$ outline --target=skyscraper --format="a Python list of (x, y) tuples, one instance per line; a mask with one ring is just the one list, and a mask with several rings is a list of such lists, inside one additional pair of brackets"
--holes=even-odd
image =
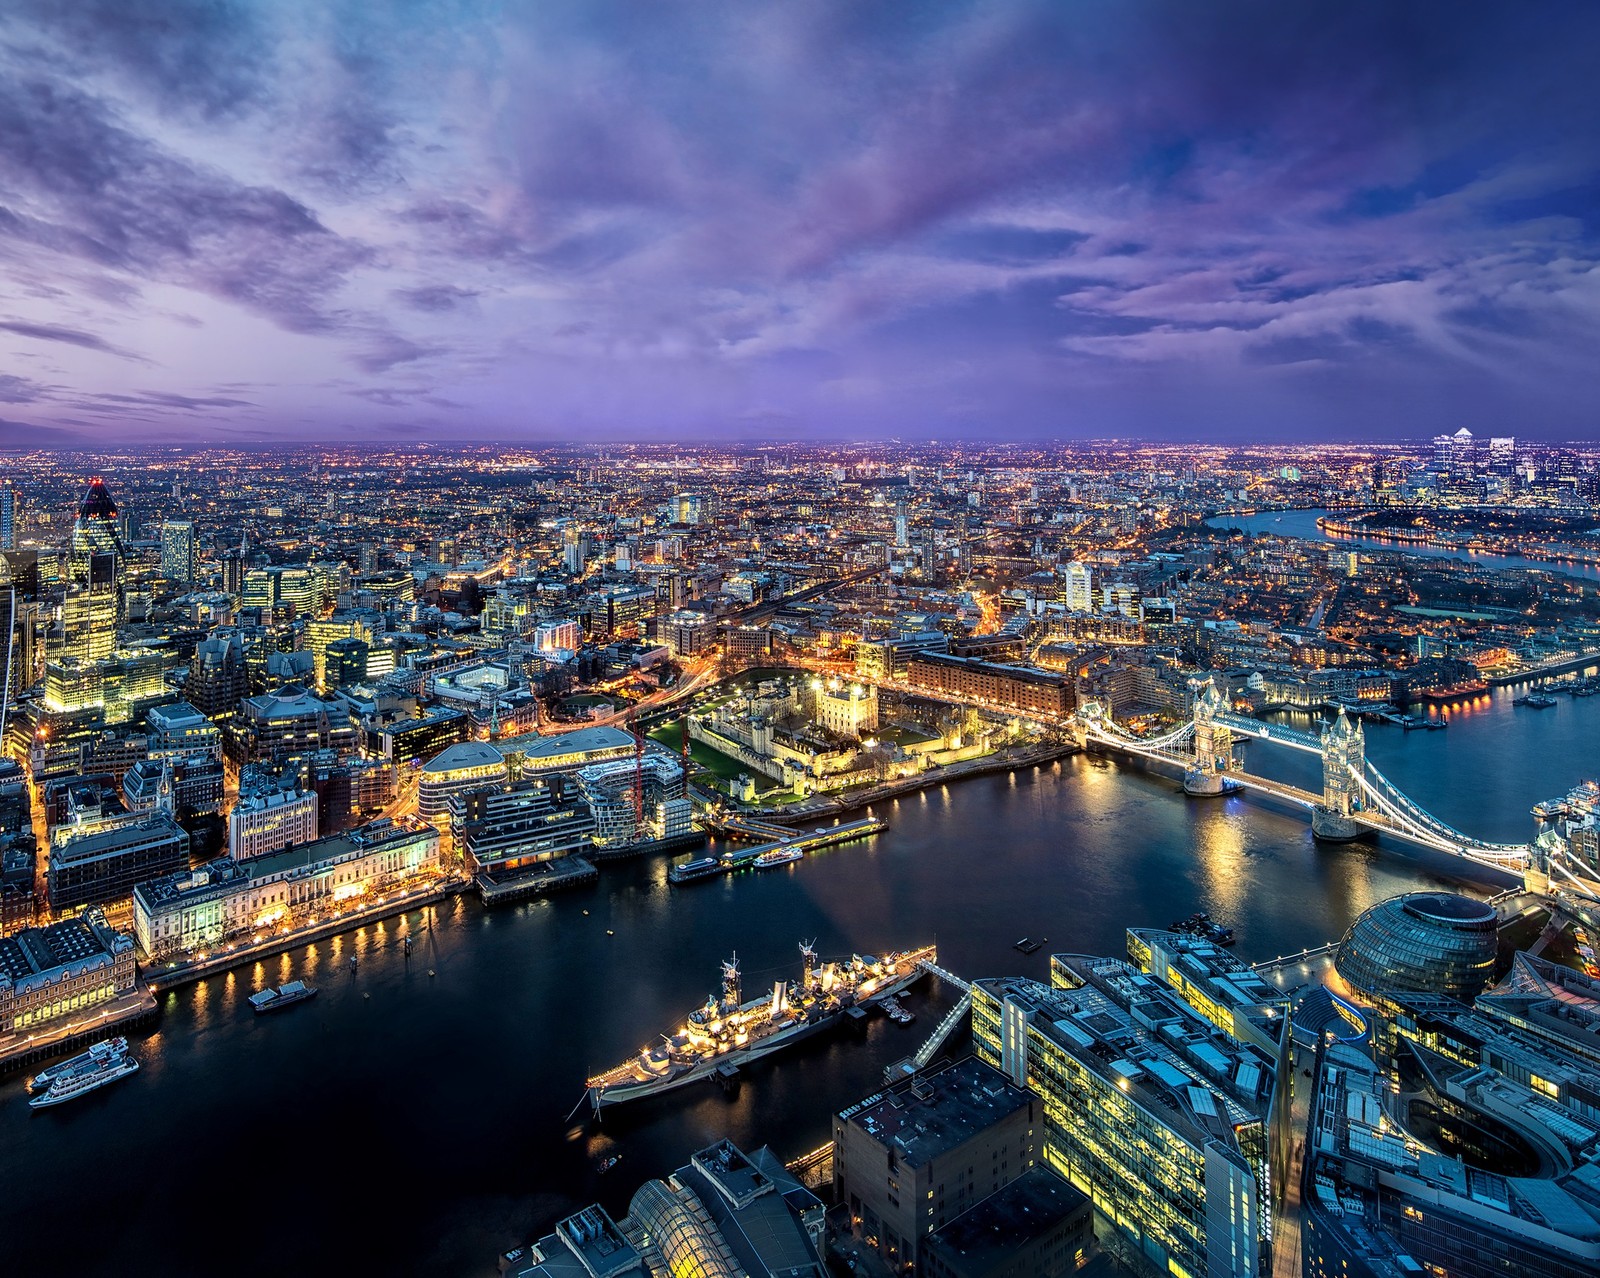
[(1064, 567), (1064, 602), (1069, 611), (1091, 611), (1093, 606), (1092, 589), (1092, 571), (1089, 565), (1081, 562), (1071, 562)]
[(0, 550), (9, 550), (16, 549), (20, 520), (20, 506), (19, 495), (9, 482), (0, 482)]
[(94, 477), (81, 503), (73, 531), (68, 561), (70, 579), (63, 605), (64, 638), (63, 655), (85, 663), (108, 659), (114, 650), (117, 630), (123, 620), (124, 551), (118, 528), (118, 510), (102, 478)]
[(16, 600), (8, 561), (0, 555), (0, 743), (3, 739), (12, 699), (16, 649)]
[(161, 543), (162, 575), (170, 581), (180, 583), (191, 583), (196, 579), (197, 555), (194, 523), (186, 520), (168, 520), (162, 524)]

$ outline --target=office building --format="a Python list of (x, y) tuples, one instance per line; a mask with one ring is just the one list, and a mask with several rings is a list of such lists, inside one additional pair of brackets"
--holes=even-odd
[(195, 871), (182, 870), (140, 881), (133, 892), (134, 930), (140, 952), (152, 961), (184, 958), (230, 941), (276, 929), (292, 930), (363, 899), (431, 880), (439, 868), (439, 834), (424, 824), (379, 820), (355, 830), (242, 861), (225, 856)]
[(294, 783), (248, 767), (240, 781), (240, 796), (228, 815), (228, 855), (240, 862), (296, 845), (313, 841), (318, 837), (318, 795), (313, 790), (303, 790)]
[(86, 665), (109, 658), (115, 649), (117, 631), (123, 620), (125, 558), (116, 505), (102, 479), (95, 477), (81, 502), (72, 533), (68, 559), (68, 583), (62, 607), (63, 633), (60, 655)]
[(1055, 955), (1050, 986), (1021, 978), (978, 981), (973, 987), (973, 1035), (978, 1055), (1042, 1101), (1041, 1160), (1086, 1194), (1127, 1247), (1164, 1272), (1200, 1278), (1257, 1278), (1272, 1233), (1269, 1152), (1275, 1058), (1224, 1036), (1161, 982), (1119, 959)]
[(194, 522), (184, 520), (168, 520), (161, 525), (161, 574), (170, 582), (181, 584), (191, 584), (197, 579), (198, 555)]
[(558, 777), (530, 779), (483, 789), (457, 791), (450, 797), (450, 820), (457, 848), (462, 852), (468, 872), (510, 873), (591, 849), (595, 824), (589, 805), (577, 787)]
[(222, 724), (233, 718), (241, 702), (249, 691), (249, 676), (242, 639), (236, 635), (216, 635), (198, 642), (183, 689), (186, 700), (213, 723)]
[(1369, 908), (1349, 927), (1335, 954), (1335, 969), (1357, 993), (1373, 999), (1395, 990), (1435, 993), (1470, 1001), (1491, 983), (1498, 952), (1498, 917), (1494, 907), (1465, 896), (1442, 892), (1419, 892), (1391, 898)]
[(21, 520), (20, 497), (13, 485), (9, 481), (0, 480), (0, 551), (14, 550), (18, 548)]
[(290, 683), (262, 696), (244, 698), (236, 715), (228, 725), (226, 748), (236, 763), (292, 760), (324, 750), (350, 751), (357, 743), (357, 732), (344, 705), (336, 701), (322, 701), (300, 684)]
[(926, 1236), (953, 1221), (1036, 1166), (1043, 1120), (1041, 1099), (977, 1058), (968, 1058), (934, 1073), (923, 1073), (837, 1113), (832, 1121), (835, 1200), (848, 1206), (853, 1234), (878, 1252), (895, 1270), (908, 1265), (920, 1269)]
[(49, 905), (58, 912), (123, 900), (143, 880), (181, 870), (188, 865), (190, 842), (188, 834), (167, 812), (159, 811), (131, 823), (118, 824), (72, 837), (50, 849), (47, 876)]
[(418, 785), (417, 808), (420, 817), (448, 837), (452, 830), (452, 800), (454, 796), (504, 785), (510, 778), (506, 757), (496, 745), (487, 742), (463, 741), (450, 746), (433, 757), (423, 766)]
[(505, 1258), (501, 1271), (509, 1278), (668, 1278), (680, 1274), (703, 1278), (826, 1278), (828, 1271), (822, 1258), (823, 1206), (766, 1147), (747, 1155), (726, 1139), (695, 1153), (689, 1162), (664, 1180), (649, 1179), (634, 1193), (627, 1216), (619, 1223), (595, 1205), (561, 1221), (551, 1234)]
[(1062, 592), (1063, 602), (1069, 611), (1086, 612), (1094, 610), (1093, 587), (1093, 575), (1090, 565), (1079, 562), (1072, 562), (1065, 565), (1062, 570), (1063, 583)]

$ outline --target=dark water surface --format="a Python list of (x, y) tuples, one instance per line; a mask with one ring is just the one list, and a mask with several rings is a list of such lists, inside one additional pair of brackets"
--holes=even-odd
[(1386, 538), (1326, 533), (1317, 526), (1317, 520), (1332, 513), (1325, 509), (1301, 509), (1278, 512), (1262, 512), (1247, 516), (1223, 515), (1208, 521), (1211, 526), (1219, 528), (1237, 527), (1247, 532), (1322, 541), (1342, 546), (1359, 546), (1406, 553), (1431, 558), (1453, 558), (1493, 568), (1513, 568), (1534, 569), (1600, 581), (1600, 565), (1540, 560), (1515, 555), (1479, 554), (1426, 545), (1402, 544)]
[[(930, 982), (917, 988), (910, 1028), (875, 1019), (864, 1041), (825, 1037), (751, 1069), (736, 1099), (698, 1087), (616, 1112), (598, 1133), (567, 1121), (589, 1070), (615, 1063), (670, 1026), (715, 988), (718, 962), (737, 949), (749, 992), (798, 971), (797, 940), (815, 937), (825, 958), (938, 941), (942, 963), (964, 976), (1018, 972), (1044, 977), (1051, 950), (1123, 953), (1123, 930), (1204, 909), (1238, 929), (1240, 956), (1261, 959), (1335, 938), (1361, 909), (1390, 894), (1446, 881), (1450, 867), (1360, 845), (1316, 848), (1302, 816), (1246, 800), (1184, 801), (1173, 779), (1083, 756), (1051, 768), (971, 780), (879, 808), (891, 827), (873, 840), (825, 850), (792, 867), (672, 890), (660, 860), (606, 870), (597, 889), (491, 915), (463, 900), (441, 906), (431, 931), (416, 914), (167, 995), (159, 1030), (136, 1043), (140, 1074), (72, 1105), (33, 1115), (16, 1078), (0, 1087), (0, 1272), (189, 1275), (282, 1273), (489, 1274), (495, 1252), (595, 1196), (620, 1215), (637, 1183), (681, 1164), (692, 1150), (722, 1134), (793, 1157), (827, 1139), (830, 1112), (876, 1089), (884, 1065), (915, 1050), (954, 995)], [(1448, 821), (1477, 836), (1523, 840), (1532, 832), (1527, 807), (1600, 770), (1600, 697), (1543, 711), (1513, 710), (1506, 693), (1455, 711), (1446, 733), (1369, 729), (1369, 753), (1388, 774)], [(318, 1000), (274, 1017), (253, 1017), (244, 996), (294, 975), (323, 986)], [(1256, 765), (1307, 782), (1316, 762), (1252, 745)], [(601, 1181), (591, 1161), (614, 1145), (623, 1162)], [(1025, 934), (1050, 940), (1031, 958), (1011, 948)], [(399, 941), (408, 930), (418, 943), (407, 961)]]

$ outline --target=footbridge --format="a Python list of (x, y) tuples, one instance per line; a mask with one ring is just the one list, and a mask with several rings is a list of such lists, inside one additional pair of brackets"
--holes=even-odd
[[(1600, 893), (1600, 888), (1555, 857), (1543, 856), (1532, 846), (1488, 842), (1460, 832), (1421, 806), (1366, 759), (1363, 726), (1342, 713), (1318, 735), (1228, 711), (1211, 679), (1193, 682), (1193, 718), (1169, 732), (1149, 737), (1137, 736), (1114, 722), (1102, 704), (1088, 701), (1078, 711), (1079, 730), (1085, 743), (1183, 768), (1185, 792), (1199, 797), (1249, 790), (1308, 808), (1314, 835), (1326, 841), (1346, 841), (1374, 831), (1486, 867), (1526, 878), (1554, 877), (1577, 889)], [(1240, 739), (1258, 739), (1321, 757), (1324, 787), (1319, 793), (1249, 772), (1240, 764), (1235, 747)]]

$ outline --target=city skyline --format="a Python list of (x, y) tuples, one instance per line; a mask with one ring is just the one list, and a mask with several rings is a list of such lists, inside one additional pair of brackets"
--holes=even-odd
[(0, 49), (0, 266), (12, 285), (0, 310), (0, 446), (98, 449), (141, 441), (203, 446), (450, 442), (908, 440), (1426, 438), (1458, 428), (1537, 441), (1595, 437), (1588, 359), (1598, 335), (1595, 134), (1586, 75), (1600, 21), (1568, 7), (1327, 6), (1005, 5), (768, 11), (556, 5), (513, 16), (480, 6), (240, 8), (172, 3), (129, 18), (113, 6), (16, 6)]

